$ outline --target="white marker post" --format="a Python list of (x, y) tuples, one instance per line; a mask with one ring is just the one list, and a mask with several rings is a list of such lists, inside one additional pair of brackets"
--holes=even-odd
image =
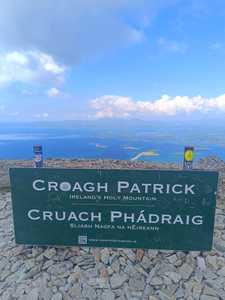
[(42, 168), (43, 166), (43, 153), (42, 146), (40, 145), (34, 145), (33, 149), (34, 155), (34, 167), (37, 168)]
[(184, 149), (184, 153), (183, 168), (185, 170), (191, 170), (193, 169), (193, 165), (194, 151), (194, 147), (188, 146), (187, 145)]

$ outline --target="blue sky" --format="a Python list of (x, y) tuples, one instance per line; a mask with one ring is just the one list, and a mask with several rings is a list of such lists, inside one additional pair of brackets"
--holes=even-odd
[(0, 118), (4, 121), (27, 120), (59, 120), (115, 118), (141, 118), (149, 120), (153, 117), (174, 118), (181, 116), (190, 118), (194, 115), (207, 117), (214, 114), (224, 115), (225, 109), (225, 2), (221, 0), (212, 1), (208, 0), (168, 0), (164, 1), (126, 0), (76, 0), (65, 1), (41, 0), (36, 2), (25, 0), (14, 1), (10, 0), (6, 1), (0, 0), (1, 7), (0, 19)]

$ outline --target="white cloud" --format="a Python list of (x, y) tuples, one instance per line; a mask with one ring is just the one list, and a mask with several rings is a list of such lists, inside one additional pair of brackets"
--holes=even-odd
[(216, 50), (224, 48), (224, 44), (219, 42), (217, 42), (213, 43), (210, 47), (210, 49), (215, 50)]
[(208, 109), (212, 109), (221, 111), (225, 112), (225, 94), (222, 95), (215, 98), (210, 99), (207, 104), (208, 108)]
[(103, 96), (93, 100), (91, 100), (90, 105), (95, 111), (94, 117), (99, 118), (130, 117), (141, 116), (149, 116), (153, 115), (157, 116), (173, 116), (185, 114), (187, 115), (191, 113), (206, 113), (211, 111), (216, 112), (225, 112), (225, 94), (214, 98), (207, 99), (201, 96), (192, 97), (184, 96), (179, 96), (171, 97), (167, 95), (164, 95), (159, 99), (151, 101), (146, 101), (140, 100), (136, 101), (129, 97), (118, 96), (110, 95)]
[(12, 52), (2, 53), (0, 57), (0, 85), (8, 84), (17, 82), (22, 83), (43, 82), (41, 83), (54, 82), (59, 82), (63, 81), (64, 75), (66, 68), (63, 66), (58, 64), (51, 56), (41, 52), (37, 51), (14, 51)]
[(14, 63), (20, 65), (27, 65), (28, 63), (28, 59), (24, 53), (13, 51), (15, 52), (10, 52), (5, 55), (5, 61), (9, 63)]
[(42, 119), (47, 119), (49, 117), (49, 113), (45, 112), (41, 113), (39, 113), (34, 115), (35, 118)]
[(184, 54), (187, 50), (188, 47), (187, 46), (184, 42), (169, 40), (163, 37), (162, 37), (157, 40), (157, 43), (161, 48), (166, 50), (167, 51), (171, 52)]
[(5, 105), (0, 105), (0, 113), (3, 113), (5, 110)]
[(15, 112), (10, 112), (9, 115), (15, 117), (19, 116), (20, 114), (21, 113), (17, 111)]
[(7, 110), (5, 105), (3, 104), (1, 104), (0, 107), (0, 111), (1, 117), (5, 117), (9, 116), (11, 117), (15, 117), (19, 116), (19, 112), (17, 111), (9, 111)]
[(125, 109), (127, 111), (134, 111), (135, 109), (135, 104), (131, 98), (127, 97), (117, 96), (111, 95), (107, 95), (93, 100), (91, 102), (92, 107), (97, 110), (108, 109), (110, 108), (113, 111), (117, 110), (121, 111)]
[(53, 74), (58, 75), (63, 74), (65, 71), (65, 67), (58, 65), (51, 56), (44, 53), (32, 52), (31, 53), (36, 59), (40, 64), (45, 71)]
[(56, 97), (60, 96), (61, 93), (60, 92), (57, 88), (50, 88), (47, 92), (47, 96), (51, 98), (52, 96), (53, 98)]
[(134, 28), (130, 28), (132, 29), (129, 29), (129, 32), (130, 36), (128, 36), (130, 41), (134, 43), (142, 43), (140, 42), (144, 41), (145, 37), (144, 32), (142, 30), (138, 30)]
[[(152, 12), (158, 4), (156, 0), (106, 0), (72, 0), (68, 1), (58, 0), (41, 0), (37, 1), (23, 0), (16, 1), (11, 0), (1, 1), (0, 18), (0, 36), (1, 46), (5, 49), (37, 49), (44, 53), (49, 53), (67, 65), (73, 64), (80, 60), (103, 52), (108, 49), (120, 47), (135, 43), (139, 43), (143, 40), (144, 32), (140, 29), (141, 23), (137, 21), (137, 15), (142, 15), (146, 16), (147, 12)], [(121, 15), (127, 16), (123, 19)]]

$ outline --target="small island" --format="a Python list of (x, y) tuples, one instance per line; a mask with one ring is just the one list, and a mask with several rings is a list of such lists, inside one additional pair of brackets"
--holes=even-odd
[(139, 159), (139, 158), (144, 156), (145, 157), (154, 157), (159, 156), (159, 153), (155, 150), (147, 150), (149, 151), (145, 151), (140, 153), (135, 156), (136, 157), (131, 158), (131, 161), (134, 161)]
[(103, 144), (98, 143), (94, 143), (92, 142), (88, 144), (98, 149), (104, 149), (108, 148), (108, 146)]
[(131, 146), (124, 146), (123, 149), (126, 150), (138, 150), (139, 148)]

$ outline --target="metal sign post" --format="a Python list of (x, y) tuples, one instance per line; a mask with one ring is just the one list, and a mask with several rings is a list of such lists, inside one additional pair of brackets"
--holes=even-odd
[(184, 150), (184, 154), (183, 167), (184, 170), (191, 170), (193, 169), (193, 165), (194, 151), (194, 147), (186, 146)]
[(33, 149), (34, 155), (34, 167), (37, 168), (42, 168), (43, 166), (43, 153), (42, 146), (40, 145), (34, 145)]

